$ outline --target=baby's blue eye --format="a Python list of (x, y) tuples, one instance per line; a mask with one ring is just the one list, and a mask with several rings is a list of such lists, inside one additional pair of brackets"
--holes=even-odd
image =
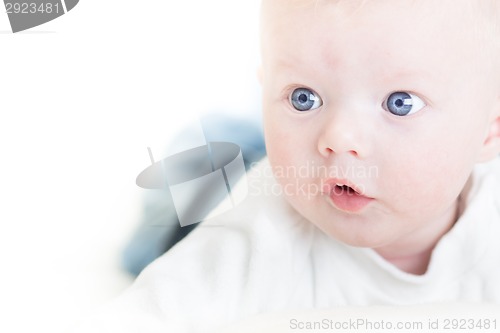
[(417, 112), (427, 105), (418, 97), (412, 94), (405, 92), (393, 92), (384, 103), (384, 109), (385, 109), (395, 115), (400, 116), (406, 116)]
[(321, 99), (318, 94), (311, 90), (306, 88), (298, 88), (293, 91), (290, 97), (290, 102), (295, 109), (299, 111), (308, 111), (319, 108), (323, 103)]

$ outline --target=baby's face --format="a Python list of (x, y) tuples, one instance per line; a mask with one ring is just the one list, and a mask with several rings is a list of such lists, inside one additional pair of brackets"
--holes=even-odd
[[(351, 245), (381, 248), (393, 246), (394, 249), (410, 247), (438, 239), (456, 219), (457, 200), (475, 164), (483, 158), (484, 146), (499, 97), (498, 83), (492, 73), (491, 60), (485, 35), (477, 34), (478, 16), (471, 12), (470, 0), (438, 1), (431, 0), (413, 1), (389, 0), (367, 1), (303, 0), (265, 0), (263, 6), (262, 77), (265, 134), (269, 160), (288, 200), (296, 210), (328, 234)], [(335, 184), (352, 186), (358, 192), (342, 187)]]

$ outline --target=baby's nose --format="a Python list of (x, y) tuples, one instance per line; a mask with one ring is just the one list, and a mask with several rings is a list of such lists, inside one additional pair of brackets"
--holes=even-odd
[(324, 110), (325, 118), (320, 130), (320, 134), (318, 138), (318, 150), (324, 157), (328, 157), (333, 154), (337, 155), (344, 154), (349, 154), (361, 159), (366, 158), (370, 151), (371, 140), (370, 133), (374, 132), (374, 128), (369, 122), (368, 118), (362, 110), (352, 109), (332, 110)]

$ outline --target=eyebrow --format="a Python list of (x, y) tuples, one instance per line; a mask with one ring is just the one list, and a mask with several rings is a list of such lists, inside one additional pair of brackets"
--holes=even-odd
[(274, 61), (275, 65), (279, 67), (291, 68), (295, 68), (297, 66), (292, 65), (293, 62), (297, 62), (298, 61), (290, 60), (290, 58), (285, 59), (283, 58), (279, 58)]
[[(393, 78), (409, 78), (422, 77), (435, 79), (435, 75), (432, 72), (424, 70), (411, 70), (403, 67), (399, 67), (391, 71), (383, 71), (388, 74), (381, 75), (382, 80), (390, 80)], [(284, 68), (289, 68), (294, 69), (296, 66), (292, 64), (295, 61), (293, 60), (282, 58), (275, 60), (275, 64), (279, 67)]]
[[(395, 66), (390, 66), (390, 70), (386, 69), (381, 73), (374, 73), (374, 82), (378, 82), (382, 84), (386, 84), (397, 83), (406, 80), (411, 81), (421, 87), (428, 86), (430, 82), (439, 82), (446, 78), (437, 77), (433, 72), (426, 69), (412, 69), (405, 66), (397, 65)], [(301, 63), (291, 55), (287, 57), (277, 57), (271, 62), (276, 66), (278, 71), (287, 70), (297, 70), (297, 64)]]
[(380, 76), (380, 81), (385, 82), (389, 82), (399, 80), (424, 80), (434, 82), (439, 79), (433, 73), (426, 70), (417, 70), (399, 69), (395, 69), (397, 70), (384, 72), (384, 75)]

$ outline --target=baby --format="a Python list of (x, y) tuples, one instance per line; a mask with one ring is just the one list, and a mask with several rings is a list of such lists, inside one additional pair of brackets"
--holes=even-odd
[(451, 302), (500, 302), (500, 133), (500, 5), (498, 0), (264, 0), (262, 6), (262, 66), (259, 74), (263, 90), (264, 126), (268, 159), (260, 163), (239, 186), (249, 185), (249, 196), (240, 206), (221, 217), (206, 221), (140, 275), (134, 285), (89, 324), (88, 332), (217, 332), (229, 324), (261, 313), (338, 307), (350, 305), (400, 305)]
[[(349, 245), (372, 248), (386, 260), (402, 270), (414, 274), (423, 274), (427, 270), (432, 251), (438, 242), (453, 226), (461, 214), (462, 192), (476, 163), (490, 160), (498, 155), (500, 138), (500, 30), (499, 1), (468, 0), (452, 1), (338, 1), (331, 0), (303, 1), (263, 1), (262, 71), (261, 77), (264, 95), (264, 118), (267, 152), (272, 167), (314, 165), (316, 169), (332, 171), (300, 178), (285, 176), (277, 178), (281, 185), (312, 183), (326, 189), (321, 197), (297, 191), (286, 198), (296, 210), (328, 235)], [(348, 192), (346, 186), (356, 191)]]

